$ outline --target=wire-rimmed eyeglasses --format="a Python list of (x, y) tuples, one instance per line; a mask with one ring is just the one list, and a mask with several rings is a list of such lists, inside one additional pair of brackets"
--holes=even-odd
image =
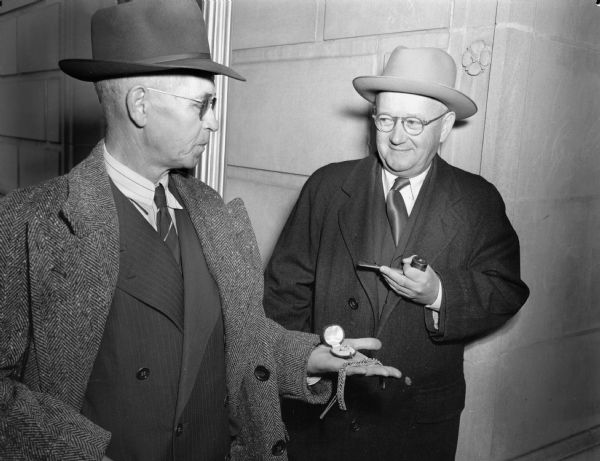
[(420, 135), (424, 130), (425, 127), (431, 123), (438, 120), (451, 111), (448, 110), (435, 118), (427, 121), (426, 120), (422, 120), (416, 117), (395, 117), (388, 114), (372, 114), (377, 129), (382, 132), (391, 132), (394, 128), (400, 119), (403, 128), (407, 134), (414, 136)]
[(200, 119), (203, 119), (209, 109), (214, 110), (217, 101), (217, 97), (208, 97), (202, 100), (179, 95), (171, 93), (161, 90), (149, 87), (146, 87), (147, 90), (187, 100), (194, 102), (199, 105), (199, 115)]

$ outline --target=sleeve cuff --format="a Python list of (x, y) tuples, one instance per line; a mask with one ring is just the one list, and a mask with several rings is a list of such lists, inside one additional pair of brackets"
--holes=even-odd
[(433, 303), (429, 305), (425, 305), (425, 307), (431, 315), (433, 322), (433, 327), (435, 330), (439, 330), (439, 313), (441, 306), (443, 289), (441, 279), (438, 289), (438, 293), (436, 299)]

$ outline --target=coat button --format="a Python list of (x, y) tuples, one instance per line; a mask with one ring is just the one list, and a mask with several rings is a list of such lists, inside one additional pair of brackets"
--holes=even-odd
[(255, 368), (254, 373), (255, 376), (258, 380), (262, 381), (266, 381), (269, 379), (270, 375), (270, 371), (265, 367), (261, 365), (260, 365)]
[(350, 427), (351, 431), (356, 432), (358, 432), (360, 429), (360, 425), (357, 419), (353, 419), (350, 424)]
[(141, 368), (137, 371), (136, 376), (138, 380), (144, 380), (148, 379), (150, 375), (150, 371), (149, 368), (148, 368), (145, 367)]
[(355, 298), (351, 297), (353, 298), (349, 298), (347, 302), (348, 306), (349, 307), (353, 310), (357, 310), (359, 306), (359, 305)]
[(175, 430), (175, 434), (178, 438), (183, 432), (184, 428), (182, 423), (180, 423), (176, 426)]
[(4, 402), (0, 402), (0, 415), (6, 415), (8, 411), (8, 404)]
[(273, 445), (272, 450), (272, 454), (275, 456), (280, 456), (284, 454), (286, 450), (286, 444), (284, 440), (279, 440)]

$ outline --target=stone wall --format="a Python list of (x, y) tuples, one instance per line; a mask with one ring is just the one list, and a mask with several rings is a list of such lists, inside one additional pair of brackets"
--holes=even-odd
[(0, 195), (16, 188), (32, 185), (67, 171), (87, 155), (90, 149), (102, 136), (103, 126), (99, 105), (91, 84), (77, 81), (64, 75), (58, 68), (58, 61), (63, 58), (89, 58), (91, 54), (90, 33), (90, 17), (97, 9), (114, 4), (113, 0), (2, 0), (0, 7)]
[(3, 1), (0, 7), (0, 193), (4, 193), (18, 186), (22, 187), (58, 174), (62, 167), (63, 155), (60, 108), (61, 104), (61, 78), (55, 67), (60, 54), (61, 35), (61, 3), (56, 1), (41, 2), (21, 1)]

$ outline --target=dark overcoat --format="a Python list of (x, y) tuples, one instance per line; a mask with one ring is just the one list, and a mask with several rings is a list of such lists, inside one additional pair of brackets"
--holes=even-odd
[[(118, 277), (119, 261), (119, 228), (113, 195), (103, 161), (101, 142), (87, 158), (67, 175), (56, 178), (40, 186), (14, 192), (0, 201), (0, 459), (84, 460), (101, 459), (111, 436), (108, 432), (92, 423), (80, 414), (88, 381), (98, 350)], [(284, 459), (286, 433), (280, 416), (279, 395), (321, 403), (328, 394), (327, 383), (312, 389), (306, 386), (306, 359), (319, 340), (315, 335), (287, 331), (265, 317), (262, 305), (262, 264), (250, 222), (242, 202), (238, 198), (226, 205), (215, 191), (194, 178), (176, 173), (172, 176), (200, 240), (209, 269), (217, 284), (221, 301), (225, 333), (226, 377), (230, 414), (241, 426), (231, 448), (232, 459)]]
[[(437, 156), (433, 160), (431, 171), (422, 188), (410, 218), (410, 223), (394, 254), (381, 255), (383, 233), (377, 224), (385, 221), (385, 202), (381, 180), (381, 169), (376, 158), (372, 156), (361, 160), (328, 165), (315, 172), (308, 180), (282, 232), (266, 271), (265, 308), (267, 315), (289, 328), (318, 332), (329, 323), (341, 324), (349, 337), (377, 336), (384, 346), (376, 355), (384, 363), (398, 368), (409, 380), (389, 381), (383, 391), (374, 380), (349, 379), (347, 387), (356, 397), (342, 425), (335, 426), (336, 412), (317, 424), (317, 418), (297, 430), (312, 431), (311, 439), (322, 441), (322, 454), (335, 445), (342, 458), (361, 459), (366, 456), (377, 460), (378, 449), (385, 446), (400, 449), (407, 443), (401, 436), (414, 423), (433, 423), (457, 418), (464, 406), (463, 349), (468, 340), (487, 333), (505, 323), (525, 302), (529, 291), (520, 278), (519, 242), (506, 214), (503, 201), (495, 187), (481, 177), (451, 166)], [(389, 292), (387, 304), (382, 298), (381, 281), (376, 272), (356, 269), (360, 260), (401, 267), (401, 257), (415, 254), (425, 257), (442, 281), (443, 295), (438, 328), (434, 327), (432, 313), (426, 308)]]

